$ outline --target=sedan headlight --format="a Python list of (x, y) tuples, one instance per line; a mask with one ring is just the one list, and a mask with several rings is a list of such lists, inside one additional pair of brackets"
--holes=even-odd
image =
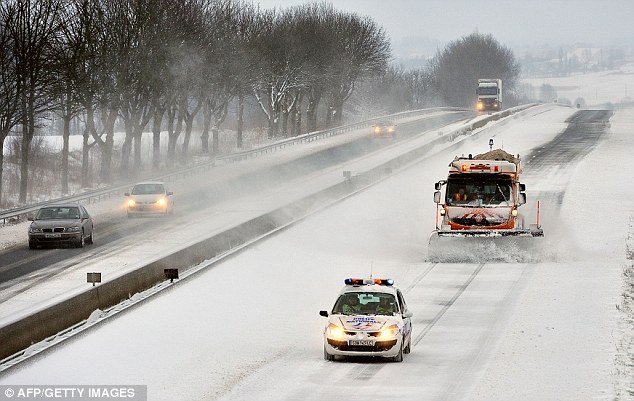
[(29, 227), (29, 233), (42, 233), (42, 229), (37, 227)]
[(332, 323), (330, 323), (327, 328), (326, 335), (327, 333), (327, 337), (332, 338), (342, 338), (346, 335), (344, 331), (341, 327), (336, 325)]
[(381, 338), (389, 338), (397, 336), (399, 329), (398, 325), (395, 324), (381, 330), (379, 336)]
[(66, 228), (66, 232), (78, 232), (80, 231), (80, 227), (74, 226), (76, 227), (70, 227)]

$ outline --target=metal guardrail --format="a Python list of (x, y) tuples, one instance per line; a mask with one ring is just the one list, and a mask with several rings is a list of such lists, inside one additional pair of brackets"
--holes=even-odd
[[(437, 107), (403, 112), (353, 123), (331, 129), (313, 132), (282, 140), (257, 148), (216, 157), (208, 161), (185, 167), (163, 175), (144, 179), (151, 180), (172, 181), (180, 177), (196, 174), (211, 169), (219, 162), (232, 163), (261, 156), (292, 146), (325, 138), (368, 127), (375, 122), (388, 118), (398, 120), (428, 114), (437, 111), (461, 111), (465, 109), (452, 107)], [(115, 196), (119, 196), (135, 182), (140, 180), (136, 180), (105, 188), (87, 191), (76, 194), (8, 209), (0, 211), (0, 219), (5, 226), (8, 221), (19, 221), (43, 206), (55, 203), (94, 203)]]

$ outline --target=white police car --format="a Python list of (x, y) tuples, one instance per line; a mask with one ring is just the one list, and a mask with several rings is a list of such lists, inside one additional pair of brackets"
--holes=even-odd
[(345, 284), (330, 314), (326, 311), (320, 311), (320, 315), (329, 318), (324, 330), (324, 359), (331, 361), (335, 360), (335, 356), (376, 356), (390, 358), (396, 362), (401, 362), (404, 354), (411, 352), (412, 314), (408, 309), (401, 291), (395, 287), (393, 279), (369, 279), (349, 278), (344, 280)]

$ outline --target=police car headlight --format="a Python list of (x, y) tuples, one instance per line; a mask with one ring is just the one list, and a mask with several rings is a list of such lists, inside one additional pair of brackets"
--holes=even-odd
[(345, 334), (344, 330), (340, 327), (332, 323), (331, 322), (328, 326), (327, 331), (327, 336), (330, 338), (342, 338), (346, 335)]
[(381, 338), (389, 338), (394, 337), (398, 334), (399, 330), (398, 326), (396, 325), (392, 325), (388, 327), (381, 330), (379, 336)]

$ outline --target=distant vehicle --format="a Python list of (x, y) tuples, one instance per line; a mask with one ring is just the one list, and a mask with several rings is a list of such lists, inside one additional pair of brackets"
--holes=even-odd
[(172, 197), (174, 192), (168, 191), (164, 183), (159, 181), (149, 181), (145, 182), (140, 182), (134, 185), (130, 193), (123, 194), (128, 198), (126, 204), (126, 208), (128, 217), (133, 217), (143, 215), (165, 215), (173, 213), (174, 209), (174, 203)]
[(329, 318), (324, 330), (324, 359), (334, 361), (336, 356), (367, 356), (391, 358), (394, 362), (401, 362), (404, 354), (410, 353), (412, 328), (411, 318), (412, 314), (408, 309), (401, 291), (393, 286), (394, 282), (390, 279), (371, 279), (349, 278), (344, 280), (345, 286), (341, 291), (330, 314), (324, 310), (320, 311), (320, 315)]
[(372, 133), (375, 138), (380, 137), (388, 137), (393, 138), (396, 134), (396, 129), (397, 125), (392, 121), (388, 120), (384, 120), (376, 123), (372, 126)]
[(476, 91), (477, 97), (476, 107), (477, 111), (498, 111), (502, 110), (502, 79), (479, 79), (477, 89)]
[(34, 217), (28, 219), (32, 221), (28, 231), (29, 246), (32, 250), (39, 246), (57, 244), (65, 244), (72, 245), (76, 247), (82, 247), (86, 244), (92, 244), (94, 236), (93, 221), (86, 209), (81, 205), (74, 204), (64, 205), (46, 206), (39, 209)]

